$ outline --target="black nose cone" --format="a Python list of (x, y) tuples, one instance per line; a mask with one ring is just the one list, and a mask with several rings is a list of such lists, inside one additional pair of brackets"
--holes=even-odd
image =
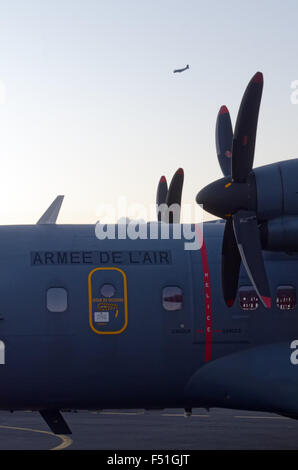
[(229, 211), (228, 207), (226, 207), (226, 192), (230, 185), (230, 180), (227, 178), (223, 178), (210, 184), (205, 187), (197, 194), (196, 198), (196, 202), (202, 206), (204, 210), (216, 216), (224, 218)]
[(202, 205), (204, 210), (220, 218), (228, 218), (237, 211), (241, 209), (246, 210), (251, 209), (255, 209), (255, 204), (254, 202), (255, 198), (252, 199), (250, 195), (250, 186), (244, 183), (236, 183), (231, 181), (230, 177), (226, 177), (218, 180), (206, 186), (197, 194), (196, 201), (198, 204)]

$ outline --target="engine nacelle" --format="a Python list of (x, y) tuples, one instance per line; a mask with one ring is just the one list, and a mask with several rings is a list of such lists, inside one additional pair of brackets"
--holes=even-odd
[(263, 249), (273, 251), (298, 252), (298, 216), (287, 216), (273, 219), (261, 225), (261, 240)]
[(261, 239), (263, 249), (273, 251), (298, 251), (298, 159), (294, 159), (259, 167), (254, 170), (257, 194), (257, 215), (260, 222), (264, 221), (261, 226)]
[[(268, 220), (279, 217), (298, 215), (298, 159), (292, 159), (256, 168), (253, 172), (255, 176), (257, 193), (257, 214), (259, 220)], [(276, 230), (275, 226), (271, 230)]]

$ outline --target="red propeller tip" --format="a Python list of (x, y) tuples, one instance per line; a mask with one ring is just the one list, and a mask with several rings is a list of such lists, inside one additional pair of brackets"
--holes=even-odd
[(226, 106), (224, 105), (222, 106), (221, 107), (219, 113), (220, 114), (225, 114), (229, 113), (229, 112)]
[(254, 76), (252, 80), (255, 83), (262, 83), (263, 81), (263, 74), (261, 72), (257, 72)]
[(166, 183), (166, 179), (165, 176), (162, 176), (160, 179), (160, 183)]
[(184, 175), (184, 170), (181, 168), (179, 168), (176, 173), (177, 174)]
[(271, 298), (269, 297), (262, 296), (262, 299), (267, 308), (271, 308)]
[(230, 299), (232, 300), (227, 300), (226, 303), (228, 307), (232, 307), (234, 303), (234, 299)]

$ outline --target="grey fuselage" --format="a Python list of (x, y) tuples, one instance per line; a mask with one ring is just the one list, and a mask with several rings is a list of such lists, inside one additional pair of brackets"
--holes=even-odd
[[(15, 409), (73, 408), (82, 409), (123, 408), (152, 408), (198, 406), (208, 406), (202, 400), (186, 396), (185, 390), (193, 375), (208, 362), (260, 345), (292, 341), (298, 328), (297, 309), (282, 312), (274, 304), (269, 311), (261, 305), (254, 311), (244, 311), (239, 306), (238, 300), (232, 308), (226, 308), (221, 291), (221, 248), (224, 223), (204, 223), (204, 236), (209, 273), (211, 315), (208, 319), (201, 250), (188, 251), (184, 249), (184, 240), (100, 240), (96, 238), (94, 225), (54, 225), (0, 226), (0, 340), (5, 344), (5, 363), (0, 366), (0, 409)], [(94, 331), (90, 322), (90, 306), (91, 298), (100, 294), (95, 290), (105, 283), (119, 285), (127, 303), (123, 323), (113, 335)], [(265, 262), (273, 298), (278, 285), (296, 285), (298, 277), (298, 256), (281, 253), (264, 252)], [(61, 313), (47, 310), (47, 290), (51, 288), (64, 288), (67, 292), (67, 309)], [(183, 292), (182, 309), (175, 311), (165, 310), (162, 300), (163, 287), (178, 286)], [(251, 285), (242, 269), (239, 285)], [(127, 285), (121, 285), (124, 273)], [(92, 282), (92, 270), (96, 273)]]

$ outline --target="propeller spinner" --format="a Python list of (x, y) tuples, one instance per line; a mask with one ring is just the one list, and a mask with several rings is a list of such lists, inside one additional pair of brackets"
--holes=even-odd
[[(204, 209), (214, 215), (226, 219), (222, 250), (222, 285), (224, 298), (227, 305), (231, 307), (235, 300), (237, 293), (241, 259), (254, 288), (266, 309), (271, 307), (271, 297), (262, 254), (257, 214), (257, 193), (254, 172), (252, 171), (259, 110), (263, 87), (263, 73), (257, 72), (250, 81), (244, 93), (237, 117), (232, 144), (231, 156), (224, 152), (229, 151), (229, 144), (233, 135), (228, 112), (226, 107), (222, 107), (217, 119), (216, 134), (217, 151), (219, 162), (225, 177), (210, 184), (199, 192), (196, 199), (197, 203), (202, 204)], [(231, 159), (231, 165), (228, 165), (227, 156)]]

